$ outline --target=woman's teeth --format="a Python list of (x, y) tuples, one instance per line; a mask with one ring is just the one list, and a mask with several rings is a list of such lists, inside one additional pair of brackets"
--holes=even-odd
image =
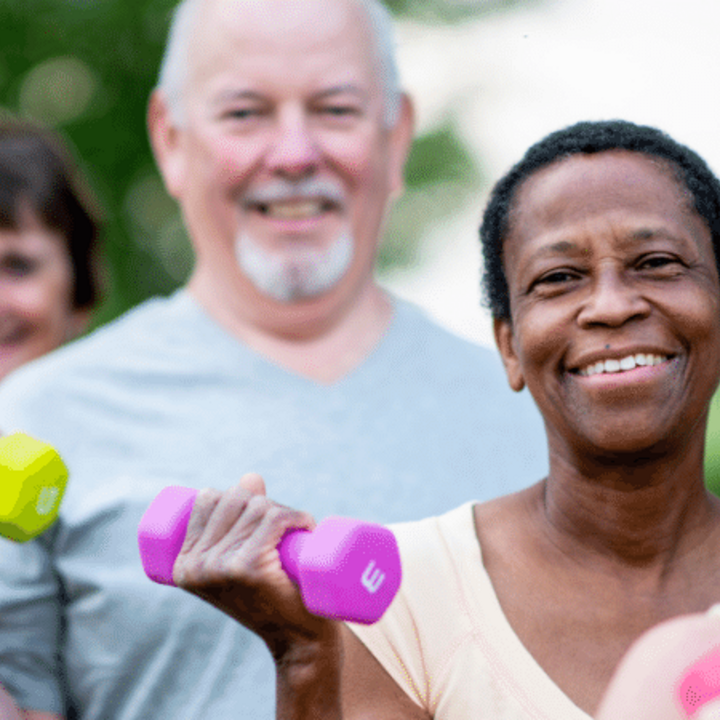
[(615, 359), (611, 359), (594, 363), (579, 370), (579, 375), (587, 377), (602, 373), (617, 373), (633, 369), (638, 366), (649, 366), (658, 365), (668, 360), (667, 356), (663, 356), (650, 354), (636, 354), (625, 357), (619, 360)]

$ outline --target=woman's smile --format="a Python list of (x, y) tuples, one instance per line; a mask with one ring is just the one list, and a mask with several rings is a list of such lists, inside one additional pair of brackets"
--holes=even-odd
[(669, 361), (668, 355), (642, 352), (623, 355), (620, 359), (612, 358), (591, 363), (577, 370), (570, 370), (584, 377), (590, 377), (600, 374), (614, 374), (631, 372), (637, 368), (658, 366)]

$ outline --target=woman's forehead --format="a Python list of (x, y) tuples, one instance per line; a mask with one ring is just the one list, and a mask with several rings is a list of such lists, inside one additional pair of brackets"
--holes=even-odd
[(692, 197), (685, 185), (678, 169), (663, 159), (641, 153), (624, 150), (613, 150), (590, 154), (577, 154), (562, 158), (538, 170), (527, 177), (517, 189), (511, 206), (510, 219), (511, 229), (516, 231), (526, 223), (555, 223), (622, 208), (653, 212), (660, 212), (671, 209), (686, 213), (693, 211)]

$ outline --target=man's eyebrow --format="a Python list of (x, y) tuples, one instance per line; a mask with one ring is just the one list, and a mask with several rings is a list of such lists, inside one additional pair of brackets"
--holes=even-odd
[(335, 86), (319, 92), (314, 96), (318, 99), (322, 99), (336, 95), (347, 94), (351, 94), (359, 96), (359, 97), (364, 100), (368, 97), (368, 92), (360, 86), (350, 83)]
[[(213, 100), (214, 104), (244, 100), (256, 101), (258, 102), (268, 100), (265, 95), (257, 91), (237, 89), (238, 90), (226, 90), (218, 94)], [(314, 97), (320, 100), (332, 97), (337, 95), (350, 94), (358, 96), (361, 100), (367, 101), (369, 94), (363, 87), (351, 83), (347, 83), (329, 88), (318, 92)]]
[(240, 89), (236, 90), (226, 90), (219, 93), (218, 95), (211, 99), (212, 105), (220, 105), (227, 103), (242, 101), (264, 102), (268, 99), (260, 93), (252, 90), (245, 90)]

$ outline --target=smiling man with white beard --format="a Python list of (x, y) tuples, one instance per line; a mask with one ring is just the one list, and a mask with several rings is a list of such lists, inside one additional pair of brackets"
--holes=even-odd
[[(291, 302), (316, 297), (326, 292), (339, 282), (349, 268), (354, 254), (354, 239), (350, 227), (341, 230), (336, 239), (326, 248), (321, 249), (306, 245), (299, 238), (288, 238), (277, 252), (267, 250), (247, 232), (242, 232), (236, 241), (235, 248), (236, 259), (243, 273), (259, 291), (280, 302)], [(302, 179), (296, 182), (281, 180), (272, 181), (270, 185), (256, 190), (241, 200), (245, 206), (260, 206), (265, 213), (270, 205), (282, 207), (283, 218), (289, 221), (298, 220), (307, 215), (318, 214), (321, 210), (320, 203), (329, 206), (341, 206), (344, 201), (343, 189), (332, 182)]]
[(270, 654), (259, 638), (197, 599), (146, 580), (136, 546), (137, 524), (148, 505), (164, 485), (230, 488), (245, 471), (261, 472), (274, 499), (322, 517), (342, 514), (382, 522), (409, 520), (446, 511), (473, 496), (481, 501), (515, 489), (546, 471), (542, 423), (528, 396), (511, 394), (495, 353), (460, 340), (428, 321), (419, 310), (386, 294), (374, 280), (373, 268), (390, 201), (402, 192), (403, 168), (412, 136), (412, 106), (397, 84), (389, 15), (376, 0), (185, 0), (176, 11), (158, 87), (148, 109), (150, 137), (167, 190), (179, 203), (197, 261), (188, 285), (170, 297), (151, 300), (80, 342), (11, 377), (0, 390), (0, 428), (20, 429), (48, 440), (62, 453), (72, 475), (58, 524), (36, 543), (0, 546), (0, 679), (32, 719), (74, 717), (84, 720), (215, 720), (274, 717), (274, 670)]

